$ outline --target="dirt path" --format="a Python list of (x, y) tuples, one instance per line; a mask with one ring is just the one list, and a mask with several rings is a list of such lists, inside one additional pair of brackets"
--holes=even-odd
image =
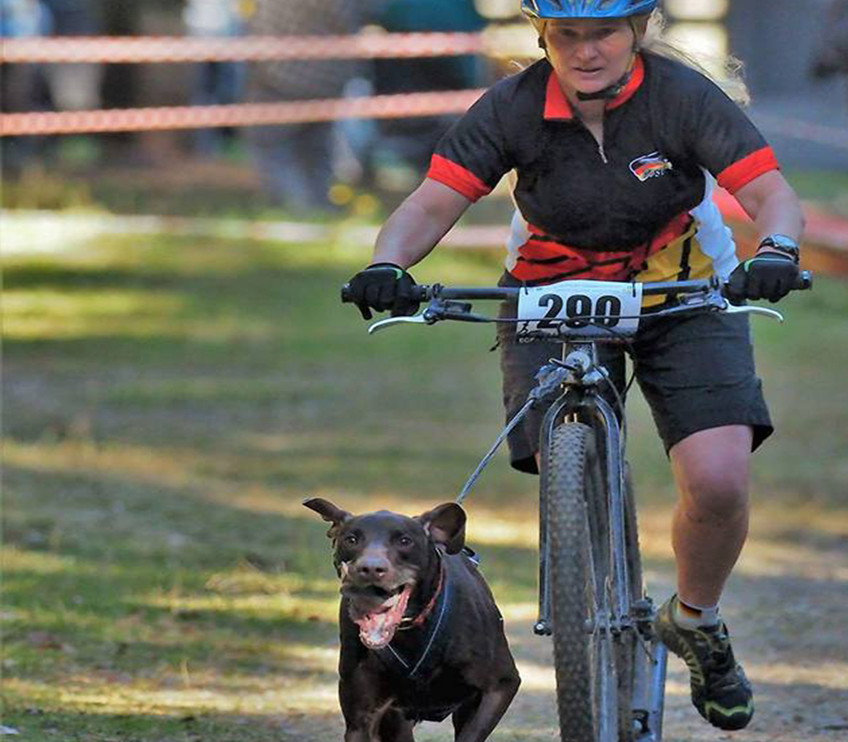
[[(737, 653), (756, 689), (757, 714), (747, 730), (733, 734), (716, 730), (704, 723), (690, 705), (686, 669), (678, 659), (670, 658), (664, 740), (671, 742), (703, 742), (732, 739), (747, 742), (844, 742), (848, 737), (848, 628), (845, 624), (848, 593), (848, 515), (782, 509), (760, 513), (744, 554), (725, 597), (724, 613), (733, 634)], [(532, 636), (533, 605), (502, 604), (510, 637), (523, 679), (522, 689), (492, 739), (507, 742), (557, 740), (549, 641)], [(666, 516), (659, 512), (643, 515), (641, 527), (643, 546), (648, 566), (646, 577), (655, 595), (665, 596), (672, 590), (670, 554), (666, 542)], [(338, 718), (330, 716), (287, 726), (301, 740), (323, 741), (341, 739), (342, 727)], [(428, 742), (446, 742), (453, 739), (449, 723), (421, 725), (415, 739)]]

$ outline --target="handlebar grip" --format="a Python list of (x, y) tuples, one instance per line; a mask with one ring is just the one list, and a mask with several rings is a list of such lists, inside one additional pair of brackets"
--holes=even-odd
[[(813, 284), (813, 275), (811, 271), (807, 270), (802, 270), (799, 274), (795, 283), (792, 289), (793, 291), (800, 290), (808, 290), (812, 288)], [(722, 295), (727, 296), (726, 291), (729, 284), (726, 283), (721, 286)]]
[[(429, 299), (429, 287), (424, 285), (416, 285), (412, 287), (411, 294), (411, 298), (415, 301), (421, 302)], [(353, 299), (350, 292), (350, 283), (345, 283), (341, 289), (341, 303), (352, 303)]]

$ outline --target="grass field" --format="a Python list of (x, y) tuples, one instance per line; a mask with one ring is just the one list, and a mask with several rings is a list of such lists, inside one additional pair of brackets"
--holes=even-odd
[[(412, 514), (453, 497), (501, 425), (499, 374), (491, 327), (407, 328), (369, 338), (357, 312), (338, 304), (338, 288), (367, 258), (366, 253), (340, 244), (283, 246), (253, 241), (205, 241), (163, 237), (93, 240), (69, 252), (6, 258), (4, 300), (4, 383), (3, 724), (20, 731), (21, 739), (105, 742), (322, 740), (337, 721), (335, 683), (337, 588), (322, 523), (299, 504), (306, 495), (322, 495), (354, 511), (386, 507)], [(757, 457), (754, 491), (774, 534), (821, 560), (836, 540), (848, 538), (846, 392), (848, 294), (845, 284), (819, 277), (815, 292), (785, 301), (786, 325), (756, 322), (758, 361), (780, 434)], [(512, 473), (501, 455), (486, 472), (468, 502), (471, 542), (482, 552), (486, 574), (509, 619), (530, 621), (535, 593), (535, 480)], [(631, 399), (630, 445), (647, 522), (663, 516), (672, 500), (662, 452), (641, 398)], [(416, 271), (417, 280), (489, 285), (500, 274), (492, 257), (442, 252)], [(668, 572), (668, 552), (646, 540), (650, 569)], [(545, 739), (517, 733), (508, 739)]]

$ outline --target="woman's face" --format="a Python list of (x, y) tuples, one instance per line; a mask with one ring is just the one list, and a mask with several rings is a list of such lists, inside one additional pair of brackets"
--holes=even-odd
[(628, 69), (634, 46), (634, 32), (628, 19), (567, 19), (548, 22), (543, 33), (549, 59), (563, 88), (568, 92), (595, 93), (619, 81)]

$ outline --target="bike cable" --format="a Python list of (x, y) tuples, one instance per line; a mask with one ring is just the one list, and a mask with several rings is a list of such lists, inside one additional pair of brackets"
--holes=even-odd
[(521, 409), (510, 421), (498, 437), (493, 445), (480, 462), (461, 490), (455, 501), (457, 504), (461, 504), (474, 484), (499, 447), (509, 434), (517, 425), (536, 402), (536, 398), (530, 398)]

